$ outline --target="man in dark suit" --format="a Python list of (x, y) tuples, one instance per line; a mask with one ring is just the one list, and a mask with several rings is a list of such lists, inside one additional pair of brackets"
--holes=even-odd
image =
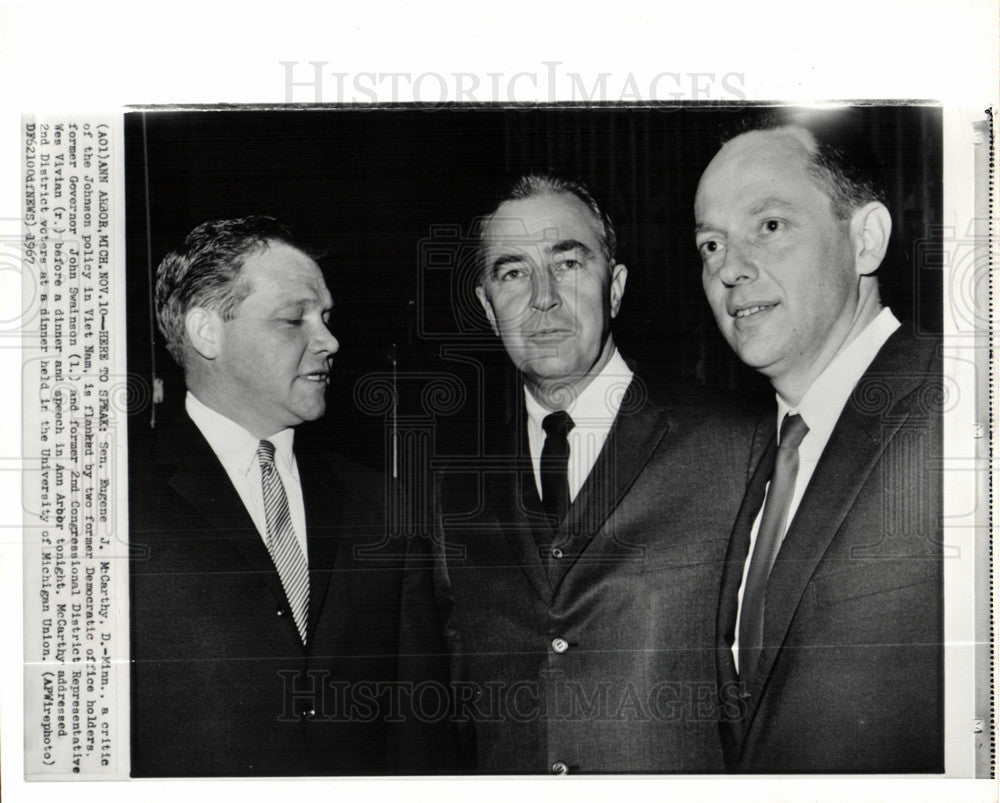
[(914, 338), (881, 303), (877, 275), (890, 236), (891, 218), (876, 188), (847, 164), (843, 154), (796, 125), (742, 133), (724, 145), (703, 174), (696, 197), (697, 244), (702, 257), (704, 287), (722, 333), (742, 360), (768, 377), (777, 393), (777, 415), (769, 415), (755, 445), (757, 465), (732, 534), (718, 610), (718, 661), (727, 769), (745, 772), (943, 772), (943, 660), (941, 518), (941, 366), (936, 342)]
[(317, 453), (294, 439), (295, 426), (323, 415), (331, 359), (339, 345), (327, 327), (333, 302), (318, 266), (273, 218), (254, 217), (202, 223), (158, 267), (156, 312), (170, 352), (183, 367), (188, 392), (181, 424), (158, 432), (155, 457), (131, 475), (132, 775), (281, 775), (381, 773), (407, 767), (388, 758), (392, 748), (383, 693), (396, 674), (403, 561), (377, 552), (384, 525), (384, 491), (379, 476), (347, 461)]
[(713, 599), (717, 596), (727, 535), (747, 481), (751, 428), (703, 409), (655, 402), (618, 352), (610, 329), (624, 294), (627, 269), (615, 261), (615, 229), (584, 187), (572, 182), (546, 176), (525, 176), (484, 222), (480, 242), (481, 272), (476, 292), (489, 321), (524, 380), (519, 411), (481, 461), (454, 465), (439, 477), (436, 505), (436, 590), (444, 613), (452, 663), (456, 715), (477, 771), (491, 773), (702, 772), (722, 770), (721, 746), (715, 720)]

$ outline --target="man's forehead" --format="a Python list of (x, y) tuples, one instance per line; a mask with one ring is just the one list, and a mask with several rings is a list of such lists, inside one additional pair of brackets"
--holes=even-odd
[(543, 244), (554, 244), (570, 237), (581, 239), (586, 235), (600, 239), (600, 225), (591, 209), (573, 195), (564, 193), (547, 193), (527, 198), (507, 201), (500, 205), (490, 218), (482, 237), (490, 245), (526, 243)]
[(790, 159), (799, 162), (807, 163), (816, 146), (816, 141), (812, 134), (806, 130), (795, 126), (788, 126), (779, 128), (748, 132), (738, 136), (726, 143), (716, 156), (716, 160), (739, 159), (750, 161), (770, 161)]
[(782, 202), (786, 194), (794, 189), (808, 186), (821, 191), (808, 171), (814, 141), (806, 130), (790, 128), (751, 132), (741, 135), (724, 146), (706, 169), (699, 184), (695, 205), (697, 214), (705, 214), (706, 206), (722, 203), (730, 207), (735, 206), (748, 213), (759, 206), (766, 197)]
[(241, 276), (250, 282), (253, 293), (264, 294), (283, 303), (308, 302), (326, 305), (330, 303), (330, 294), (319, 266), (312, 258), (298, 249), (283, 243), (271, 243), (245, 261)]

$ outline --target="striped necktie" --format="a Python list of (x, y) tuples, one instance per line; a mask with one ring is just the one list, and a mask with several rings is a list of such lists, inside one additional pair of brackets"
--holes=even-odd
[(277, 570), (291, 609), (299, 635), (305, 646), (307, 638), (309, 591), (309, 581), (307, 561), (300, 547), (292, 525), (286, 493), (274, 462), (275, 446), (267, 440), (261, 440), (258, 447), (257, 456), (260, 467), (267, 532), (267, 548)]

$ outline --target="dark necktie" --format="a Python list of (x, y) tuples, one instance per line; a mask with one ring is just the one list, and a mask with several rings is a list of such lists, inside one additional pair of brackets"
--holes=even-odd
[(800, 415), (786, 415), (782, 423), (778, 449), (745, 586), (740, 618), (739, 641), (739, 659), (740, 675), (748, 690), (762, 650), (765, 612), (764, 607), (766, 585), (785, 532), (790, 503), (793, 495), (799, 462), (798, 448), (809, 429)]
[(574, 426), (572, 418), (564, 411), (557, 411), (546, 416), (541, 423), (546, 436), (541, 456), (541, 479), (543, 508), (553, 525), (553, 529), (557, 528), (567, 513), (570, 503), (568, 476), (569, 445), (567, 435)]
[(267, 548), (277, 570), (291, 610), (301, 641), (306, 644), (308, 616), (309, 588), (308, 565), (293, 528), (284, 487), (274, 462), (275, 448), (271, 441), (261, 440), (258, 446), (257, 455), (261, 473), (263, 497), (267, 530)]

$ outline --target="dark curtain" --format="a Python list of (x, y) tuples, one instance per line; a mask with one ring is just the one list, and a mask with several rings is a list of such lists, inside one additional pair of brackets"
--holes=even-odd
[[(522, 172), (546, 170), (584, 181), (617, 223), (620, 261), (630, 267), (625, 302), (615, 328), (619, 348), (654, 384), (703, 384), (744, 404), (767, 403), (768, 384), (739, 364), (720, 337), (702, 293), (699, 261), (694, 247), (692, 199), (702, 170), (747, 109), (691, 105), (667, 107), (473, 107), (256, 111), (135, 112), (126, 116), (128, 360), (137, 383), (151, 383), (154, 370), (166, 392), (154, 415), (162, 421), (180, 413), (184, 380), (151, 327), (150, 271), (195, 225), (208, 219), (266, 212), (288, 222), (318, 254), (336, 303), (332, 328), (341, 343), (326, 418), (306, 429), (333, 449), (377, 465), (391, 455), (389, 431), (404, 432), (418, 464), (479, 451), (483, 428), (503, 417), (517, 399), (513, 372), (477, 308), (468, 279), (471, 221), (489, 211), (497, 190)], [(822, 111), (782, 109), (784, 117), (828, 116), (827, 132), (885, 185), (894, 222), (890, 251), (880, 272), (884, 300), (922, 331), (941, 330), (940, 232), (942, 152), (939, 108), (899, 105)], [(140, 455), (154, 412), (149, 397), (137, 392), (130, 421), (130, 448)], [(382, 391), (395, 382), (399, 405), (390, 409)]]

